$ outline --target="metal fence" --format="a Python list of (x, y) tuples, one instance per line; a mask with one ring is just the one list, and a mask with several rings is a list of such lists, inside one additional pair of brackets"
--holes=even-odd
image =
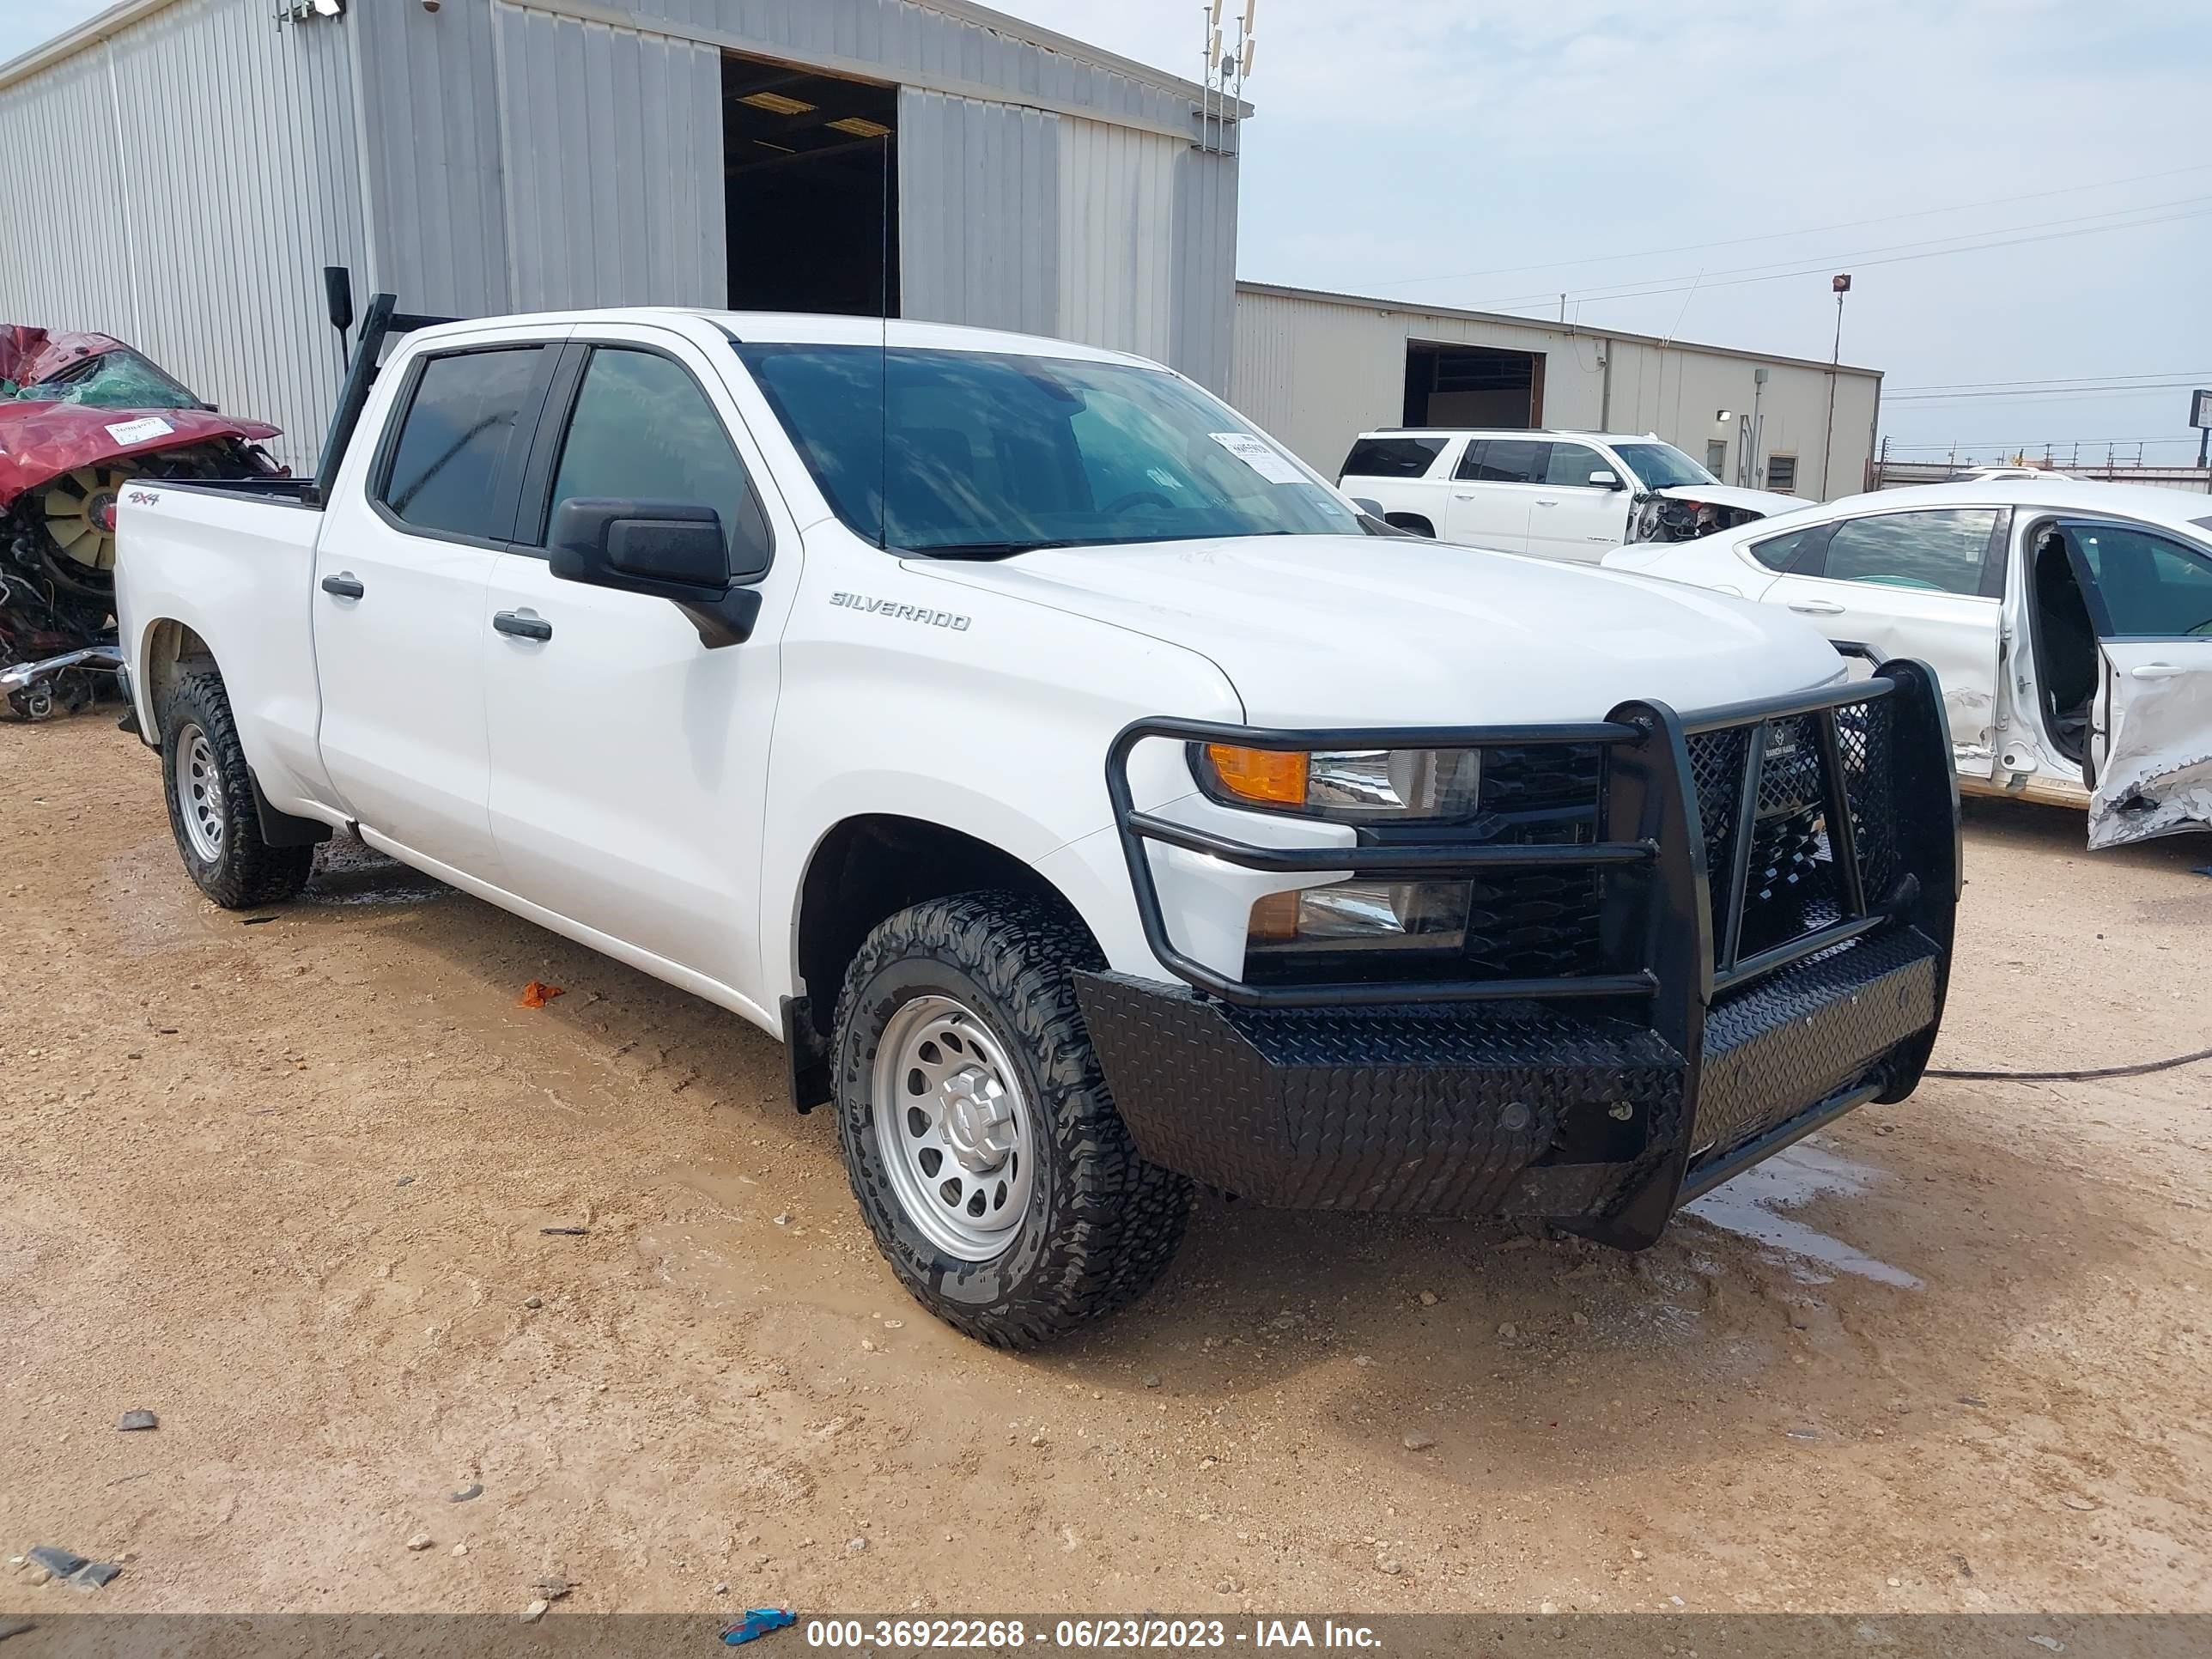
[(2067, 478), (2154, 487), (2212, 495), (2212, 468), (2187, 465), (2160, 465), (2110, 460), (2073, 462), (2062, 456), (2051, 460), (2039, 457), (2026, 462), (1966, 459), (1921, 462), (1878, 459), (1870, 469), (1873, 489), (1881, 489), (1967, 480), (1984, 477), (1999, 469), (2009, 473), (2026, 468)]

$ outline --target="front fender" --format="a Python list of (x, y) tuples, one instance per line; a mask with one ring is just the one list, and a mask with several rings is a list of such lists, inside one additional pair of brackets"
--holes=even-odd
[[(871, 551), (855, 573), (811, 567), (785, 640), (763, 847), (761, 963), (765, 1006), (796, 991), (799, 907), (808, 863), (825, 836), (848, 818), (883, 813), (943, 825), (1000, 850), (1051, 878), (1103, 941), (1129, 901), (1124, 875), (1116, 895), (1076, 867), (1061, 876), (1054, 854), (1113, 825), (1105, 783), (1106, 757), (1117, 733), (1133, 719), (1165, 712), (1205, 719), (1241, 720), (1243, 706), (1222, 670), (1200, 653), (1087, 617), (985, 591), (963, 593), (959, 629), (922, 625), (830, 604), (828, 592), (865, 580), (869, 593), (933, 616), (944, 610), (945, 587)], [(1142, 804), (1155, 806), (1192, 789), (1179, 753), (1161, 752), (1130, 780)]]

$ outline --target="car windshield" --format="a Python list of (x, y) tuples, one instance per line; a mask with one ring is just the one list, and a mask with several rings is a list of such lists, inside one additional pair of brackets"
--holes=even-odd
[(1679, 486), (1717, 483), (1720, 482), (1712, 473), (1673, 446), (1659, 442), (1613, 444), (1615, 452), (1648, 489), (1656, 489)]
[(987, 558), (1052, 546), (1291, 534), (1366, 535), (1360, 514), (1219, 402), (1170, 374), (1127, 364), (985, 352), (811, 343), (742, 343), (736, 348), (838, 517), (858, 535), (903, 550)]
[(196, 396), (137, 352), (125, 346), (76, 362), (42, 380), (15, 388), (8, 394), (22, 400), (55, 401), (110, 409), (198, 409), (204, 406)]

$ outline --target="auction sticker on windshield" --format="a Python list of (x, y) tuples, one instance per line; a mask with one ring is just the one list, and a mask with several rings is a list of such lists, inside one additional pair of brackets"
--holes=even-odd
[(1285, 457), (1254, 434), (1236, 433), (1212, 433), (1208, 436), (1272, 483), (1304, 483), (1304, 475)]
[(170, 434), (175, 429), (170, 423), (158, 416), (148, 416), (135, 420), (109, 424), (106, 429), (112, 440), (119, 444), (131, 444)]

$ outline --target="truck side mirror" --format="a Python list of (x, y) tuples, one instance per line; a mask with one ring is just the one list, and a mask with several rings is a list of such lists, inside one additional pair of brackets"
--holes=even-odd
[(1589, 476), (1589, 484), (1610, 489), (1619, 489), (1623, 487), (1618, 475), (1610, 469), (1598, 469), (1591, 471)]
[(579, 497), (562, 501), (555, 514), (548, 542), (549, 568), (556, 579), (670, 600), (690, 617), (709, 648), (740, 642), (749, 636), (762, 604), (758, 588), (735, 585), (728, 544), (719, 514), (711, 506), (665, 501)]

